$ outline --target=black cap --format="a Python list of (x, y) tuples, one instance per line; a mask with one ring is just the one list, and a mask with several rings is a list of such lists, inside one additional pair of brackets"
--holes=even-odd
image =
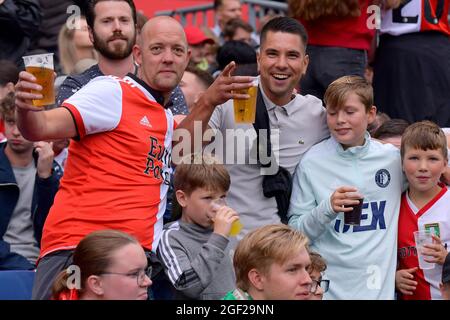
[(448, 282), (450, 282), (450, 253), (448, 254), (447, 255), (445, 261), (443, 265), (442, 278), (442, 283), (444, 284)]

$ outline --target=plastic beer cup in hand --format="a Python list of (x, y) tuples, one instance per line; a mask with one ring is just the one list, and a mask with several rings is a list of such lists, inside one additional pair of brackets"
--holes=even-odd
[[(232, 223), (229, 235), (231, 236), (235, 236), (240, 233), (241, 230), (243, 226), (239, 219), (237, 220), (236, 220)], [(212, 211), (216, 211), (221, 208), (221, 207), (226, 205), (226, 203), (224, 199), (218, 199), (211, 202), (211, 207)]]
[(250, 123), (250, 124), (255, 122), (256, 112), (256, 104), (258, 88), (258, 78), (254, 78), (253, 82), (251, 87), (247, 89), (238, 90), (235, 91), (244, 94), (249, 94), (251, 98), (247, 99), (233, 99), (234, 113), (235, 123)]
[(414, 239), (415, 239), (417, 255), (419, 263), (419, 268), (424, 269), (434, 269), (435, 265), (435, 263), (430, 263), (425, 261), (422, 252), (424, 243), (425, 244), (432, 244), (433, 242), (432, 233), (428, 230), (422, 230), (418, 231), (414, 231)]
[(42, 85), (42, 91), (36, 91), (32, 90), (31, 93), (42, 94), (43, 98), (36, 100), (32, 100), (34, 106), (40, 106), (51, 105), (55, 103), (54, 78), (53, 53), (48, 53), (46, 54), (42, 54), (26, 56), (22, 57), (23, 58), (26, 71), (32, 74), (36, 79), (37, 84)]
[(344, 223), (348, 225), (354, 225), (358, 226), (360, 225), (362, 210), (363, 202), (363, 198), (360, 198), (358, 204), (354, 205), (345, 205), (345, 207), (352, 207), (353, 209), (352, 211), (344, 213)]

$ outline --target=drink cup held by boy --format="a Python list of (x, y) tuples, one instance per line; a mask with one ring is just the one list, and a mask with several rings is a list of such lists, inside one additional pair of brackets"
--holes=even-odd
[(347, 186), (343, 186), (337, 188), (335, 192), (331, 196), (330, 200), (334, 211), (337, 212), (344, 212), (344, 223), (351, 225), (360, 225), (362, 209), (363, 204), (362, 203), (364, 197), (358, 191), (355, 187)]
[[(211, 220), (215, 223), (214, 218), (219, 209), (227, 205), (224, 199), (225, 198), (219, 198), (219, 199), (211, 201), (211, 208), (210, 208), (212, 213)], [(228, 235), (233, 237), (237, 235), (241, 230), (243, 226), (239, 219), (235, 219), (237, 220), (234, 220), (228, 233)]]
[(413, 231), (416, 247), (417, 256), (419, 261), (419, 268), (423, 270), (428, 269), (432, 269), (435, 267), (435, 263), (432, 263), (425, 260), (425, 255), (423, 254), (424, 250), (426, 244), (433, 244), (433, 238), (431, 233), (430, 232), (421, 230), (421, 231)]

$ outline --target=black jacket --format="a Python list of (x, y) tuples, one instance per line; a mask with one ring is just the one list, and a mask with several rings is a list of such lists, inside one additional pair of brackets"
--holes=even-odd
[(38, 0), (5, 0), (0, 6), (0, 59), (6, 59), (15, 62), (18, 67), (22, 67), (23, 65), (22, 56), (25, 55), (30, 45), (31, 41), (37, 32), (41, 21), (41, 16), (39, 2)]
[[(13, 212), (17, 204), (20, 191), (18, 186), (10, 163), (4, 151), (6, 143), (0, 144), (0, 270), (11, 269), (28, 269), (30, 263), (21, 255), (11, 252), (9, 244), (2, 239), (7, 230)], [(48, 179), (43, 179), (36, 176), (35, 185), (32, 202), (32, 217), (35, 237), (39, 245), (41, 239), (43, 226), (49, 211), (53, 203), (54, 197), (59, 187), (59, 180), (62, 174), (62, 170), (54, 160), (52, 174)]]

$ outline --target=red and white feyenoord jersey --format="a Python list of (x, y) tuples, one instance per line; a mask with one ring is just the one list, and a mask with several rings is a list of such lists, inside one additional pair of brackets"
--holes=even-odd
[(171, 167), (171, 148), (174, 125), (172, 112), (162, 106), (162, 96), (139, 79), (131, 75), (121, 79), (114, 77), (97, 77), (62, 104), (72, 114), (80, 139), (71, 141), (64, 176), (45, 224), (42, 238), (41, 257), (53, 251), (68, 249), (73, 249), (84, 236), (93, 231), (101, 229), (117, 229), (128, 233), (136, 237), (144, 248), (155, 251), (162, 231), (163, 223), (162, 218), (166, 205), (166, 196), (170, 181)]
[[(399, 269), (406, 269), (418, 267), (418, 260), (413, 231), (430, 229), (434, 233), (439, 233), (441, 240), (445, 243), (450, 243), (450, 193), (445, 185), (441, 185), (442, 189), (440, 193), (426, 205), (415, 214), (409, 205), (406, 193), (402, 194), (402, 199), (399, 219), (398, 246)], [(402, 299), (409, 300), (419, 300), (442, 299), (439, 289), (439, 285), (442, 275), (442, 265), (435, 264), (435, 269), (423, 270), (419, 268), (415, 275), (415, 279), (418, 284), (413, 296), (402, 296)]]
[(448, 21), (449, 7), (450, 0), (406, 0), (396, 9), (392, 10), (382, 11), (381, 24), (381, 34), (387, 33), (393, 35), (400, 35), (409, 33), (431, 31), (436, 31), (444, 33), (450, 36), (450, 30)]

